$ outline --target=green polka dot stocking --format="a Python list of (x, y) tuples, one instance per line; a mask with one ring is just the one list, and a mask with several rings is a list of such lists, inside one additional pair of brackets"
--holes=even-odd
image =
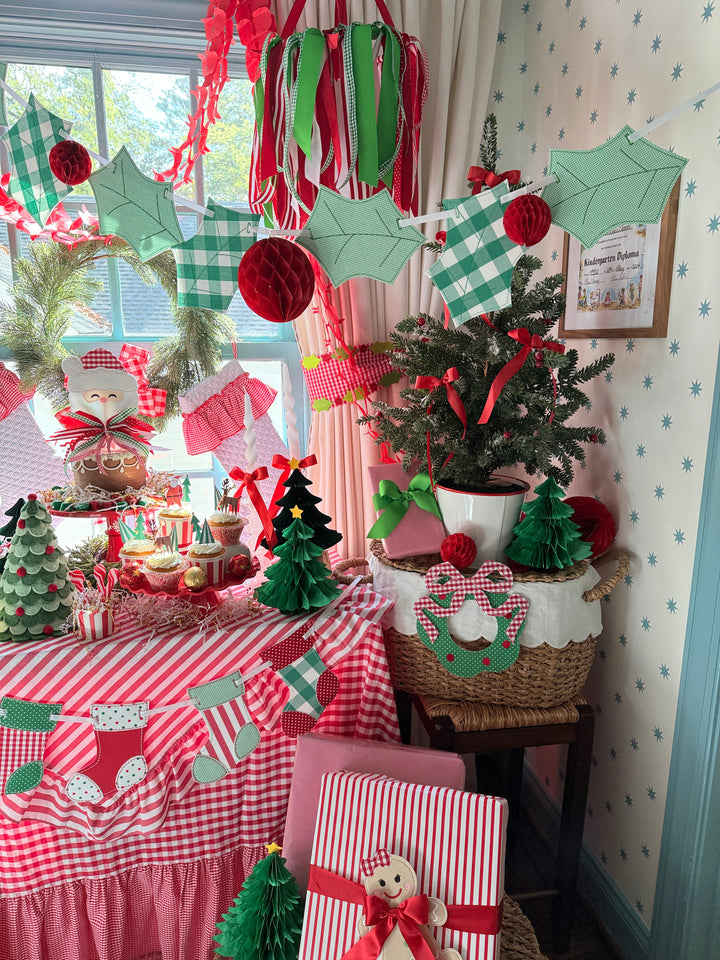
[(54, 730), (57, 722), (50, 717), (61, 712), (62, 703), (47, 704), (4, 697), (0, 702), (0, 784), (5, 795), (24, 793), (36, 787), (42, 779), (44, 771), (42, 759), (48, 734)]

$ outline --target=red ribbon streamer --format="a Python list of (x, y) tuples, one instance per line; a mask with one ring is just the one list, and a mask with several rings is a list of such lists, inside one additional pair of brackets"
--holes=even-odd
[[(485, 405), (478, 423), (483, 424), (487, 423), (497, 400), (504, 386), (520, 369), (531, 352), (535, 350), (548, 350), (552, 352), (563, 354), (566, 346), (556, 342), (543, 340), (539, 335), (530, 333), (526, 327), (508, 331), (508, 336), (518, 341), (522, 346), (516, 356), (506, 363), (497, 374), (491, 386)], [(552, 369), (550, 369), (553, 386), (553, 399), (555, 400), (557, 391), (555, 378)], [(550, 421), (555, 417), (551, 414)]]
[[(413, 897), (396, 907), (391, 907), (379, 897), (367, 897), (363, 886), (315, 865), (311, 865), (308, 886), (310, 892), (364, 906), (365, 924), (374, 926), (373, 930), (360, 940), (343, 956), (342, 960), (372, 960), (380, 954), (382, 946), (393, 927), (397, 924), (417, 960), (431, 960), (433, 952), (425, 953), (429, 948), (417, 925), (427, 923), (428, 898), (424, 895)], [(503, 908), (500, 904), (495, 906), (485, 905), (447, 905), (446, 927), (463, 932), (485, 935), (496, 935), (501, 931)], [(423, 941), (421, 945), (416, 935)]]
[(268, 469), (264, 465), (251, 472), (244, 471), (239, 467), (235, 467), (229, 472), (229, 476), (240, 483), (234, 495), (236, 497), (240, 497), (243, 491), (247, 490), (249, 498), (257, 513), (262, 525), (266, 542), (270, 545), (275, 536), (271, 518), (266, 505), (256, 484), (268, 477)]
[(453, 383), (461, 377), (456, 367), (451, 367), (441, 378), (434, 376), (417, 376), (415, 383), (415, 389), (423, 389), (434, 390), (444, 384), (449, 404), (460, 420), (464, 428), (462, 436), (464, 440), (467, 424), (466, 411), (462, 400)]
[(501, 182), (506, 181), (511, 185), (515, 185), (520, 182), (521, 175), (521, 171), (517, 169), (498, 174), (479, 166), (472, 166), (469, 170), (467, 180), (473, 184), (472, 189), (473, 196), (481, 191), (483, 186), (490, 188), (497, 186)]

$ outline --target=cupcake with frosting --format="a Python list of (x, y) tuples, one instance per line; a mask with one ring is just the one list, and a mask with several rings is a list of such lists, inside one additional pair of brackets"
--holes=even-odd
[(245, 518), (231, 511), (223, 510), (219, 510), (209, 516), (207, 520), (214, 539), (221, 544), (226, 546), (238, 543), (241, 532), (247, 522)]
[(177, 532), (178, 540), (181, 549), (187, 547), (192, 540), (192, 513), (188, 506), (171, 504), (161, 508), (158, 512), (158, 521), (162, 535), (169, 536), (174, 528)]
[(187, 556), (192, 565), (200, 566), (205, 572), (208, 579), (208, 586), (214, 587), (219, 585), (223, 582), (224, 562), (227, 551), (223, 544), (216, 541), (210, 528), (207, 519), (203, 525), (198, 540), (190, 546)]
[(142, 570), (152, 589), (168, 592), (173, 592), (178, 588), (184, 572), (188, 565), (188, 560), (178, 552), (164, 549), (156, 552), (145, 560)]
[(118, 522), (118, 528), (122, 541), (122, 546), (119, 552), (119, 556), (122, 561), (123, 565), (133, 562), (143, 562), (157, 550), (154, 540), (146, 536), (143, 522), (141, 522), (141, 516), (138, 516), (135, 528), (130, 527), (123, 519)]

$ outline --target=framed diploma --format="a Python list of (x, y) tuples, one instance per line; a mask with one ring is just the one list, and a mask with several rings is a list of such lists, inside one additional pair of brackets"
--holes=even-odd
[(566, 233), (564, 241), (563, 266), (565, 277), (566, 310), (559, 322), (559, 337), (564, 338), (587, 338), (666, 337), (670, 296), (673, 275), (674, 253), (680, 186), (679, 179), (673, 189), (660, 222), (656, 224), (633, 224), (613, 229), (590, 248), (586, 248), (577, 240)]

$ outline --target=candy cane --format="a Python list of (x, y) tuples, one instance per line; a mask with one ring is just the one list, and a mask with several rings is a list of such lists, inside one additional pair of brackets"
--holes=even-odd
[(94, 573), (97, 583), (98, 594), (104, 601), (108, 601), (114, 587), (119, 582), (119, 571), (112, 567), (109, 571), (103, 566), (99, 564), (94, 566)]
[(76, 569), (69, 572), (69, 578), (78, 591), (82, 591), (85, 587), (85, 574), (80, 570)]

